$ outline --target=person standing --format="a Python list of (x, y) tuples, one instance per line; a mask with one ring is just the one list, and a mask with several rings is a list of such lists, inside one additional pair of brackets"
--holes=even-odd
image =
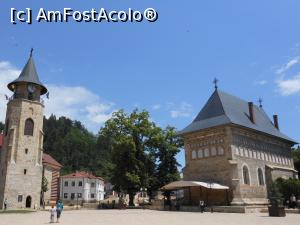
[(56, 210), (54, 206), (55, 205), (52, 205), (50, 211), (50, 223), (54, 223), (55, 214)]
[(7, 210), (7, 198), (5, 198), (4, 203), (4, 210)]
[(61, 216), (61, 214), (63, 210), (63, 204), (60, 199), (59, 201), (58, 199), (56, 206), (57, 220), (57, 222), (58, 224)]

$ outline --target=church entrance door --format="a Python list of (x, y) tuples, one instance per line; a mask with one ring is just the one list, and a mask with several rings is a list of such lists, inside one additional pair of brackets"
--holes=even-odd
[(31, 203), (32, 199), (31, 196), (27, 196), (26, 201), (26, 208), (31, 208)]

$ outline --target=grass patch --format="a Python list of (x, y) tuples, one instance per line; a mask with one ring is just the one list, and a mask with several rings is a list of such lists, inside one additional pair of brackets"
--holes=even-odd
[(15, 214), (13, 213), (18, 214), (22, 214), (36, 212), (33, 210), (27, 210), (23, 209), (25, 210), (19, 209), (15, 209), (17, 210), (0, 210), (0, 214)]

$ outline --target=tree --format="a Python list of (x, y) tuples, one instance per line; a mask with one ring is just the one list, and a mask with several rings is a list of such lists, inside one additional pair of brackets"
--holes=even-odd
[(278, 178), (276, 181), (276, 185), (277, 185), (280, 192), (284, 198), (285, 200), (289, 200), (292, 194), (293, 196), (293, 193), (296, 197), (300, 197), (300, 180), (298, 179), (288, 179)]
[[(150, 121), (149, 113), (145, 111), (138, 111), (136, 108), (132, 113), (128, 115), (122, 110), (114, 113), (111, 119), (109, 119), (99, 133), (98, 143), (103, 143), (97, 147), (102, 147), (101, 151), (107, 161), (111, 160), (111, 180), (114, 185), (116, 190), (129, 195), (130, 201), (130, 205), (133, 205), (133, 199), (136, 192), (141, 188), (147, 188), (148, 192), (150, 196), (162, 186), (169, 182), (179, 179), (179, 173), (177, 169), (178, 164), (175, 157), (182, 145), (181, 139), (175, 136), (176, 132), (175, 128), (168, 127), (164, 130), (156, 126), (154, 122)], [(112, 156), (110, 160), (108, 156), (109, 151)]]
[(41, 194), (41, 204), (44, 209), (45, 207), (45, 201), (44, 196), (45, 194), (48, 190), (48, 181), (46, 177), (44, 175), (44, 170), (43, 172), (42, 179)]
[(292, 153), (294, 164), (295, 168), (298, 172), (298, 176), (300, 177), (300, 146), (298, 146), (298, 148), (293, 150)]

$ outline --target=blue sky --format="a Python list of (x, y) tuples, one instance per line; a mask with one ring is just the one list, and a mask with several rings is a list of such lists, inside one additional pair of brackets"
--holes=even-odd
[[(263, 105), (266, 112), (271, 116), (277, 112), (281, 130), (292, 138), (300, 141), (300, 20), (300, 2), (296, 0), (276, 1), (213, 1), (140, 1), (136, 0), (116, 1), (7, 1), (0, 2), (0, 95), (2, 99), (0, 105), (0, 119), (3, 120), (5, 112), (5, 101), (2, 94), (9, 93), (4, 85), (18, 75), (28, 58), (30, 47), (35, 48), (34, 57), (41, 80), (50, 88), (50, 100), (46, 102), (46, 114), (54, 113), (58, 115), (64, 115), (80, 120), (91, 130), (96, 132), (113, 111), (123, 108), (129, 111), (136, 107), (149, 110), (153, 120), (163, 127), (169, 124), (181, 129), (191, 122), (213, 91), (212, 81), (215, 76), (220, 80), (219, 85), (220, 89), (249, 101), (256, 101), (260, 96), (264, 100)], [(10, 23), (10, 11), (12, 7), (20, 10), (29, 7), (35, 12), (42, 7), (48, 10), (61, 10), (65, 7), (81, 10), (99, 9), (103, 7), (109, 10), (125, 10), (129, 8), (143, 10), (149, 7), (155, 8), (159, 14), (159, 19), (153, 23), (146, 22), (138, 23), (39, 23), (14, 25)], [(178, 157), (180, 163), (185, 164), (182, 152)]]

